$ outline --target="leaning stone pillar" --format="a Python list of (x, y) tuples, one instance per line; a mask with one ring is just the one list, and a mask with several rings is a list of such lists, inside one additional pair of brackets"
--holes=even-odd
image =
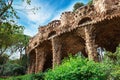
[(35, 73), (35, 66), (36, 68), (35, 63), (35, 59), (36, 58), (32, 59), (31, 69), (30, 73)]
[(62, 49), (62, 45), (61, 41), (62, 41), (59, 37), (56, 37), (52, 38), (52, 43), (53, 57), (53, 70), (55, 66), (60, 64), (61, 62)]
[(33, 50), (33, 53), (31, 53), (28, 55), (29, 59), (28, 72), (27, 71), (28, 74), (35, 73), (35, 59), (36, 55)]
[(42, 47), (39, 48), (39, 47), (35, 49), (36, 55), (36, 64), (35, 73), (37, 73), (41, 71), (42, 72), (43, 71), (46, 58), (45, 49)]
[(86, 26), (85, 29), (85, 38), (86, 44), (86, 48), (88, 55), (89, 60), (93, 60), (97, 62), (98, 60), (97, 46), (95, 43), (95, 34), (93, 34), (93, 26)]

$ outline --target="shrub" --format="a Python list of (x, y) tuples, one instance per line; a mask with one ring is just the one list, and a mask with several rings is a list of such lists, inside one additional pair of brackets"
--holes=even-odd
[(108, 79), (111, 80), (111, 79), (114, 80), (120, 80), (120, 45), (116, 48), (116, 52), (113, 53), (111, 52), (106, 51), (105, 54), (104, 60), (104, 64), (111, 64), (112, 65), (111, 70), (111, 71), (110, 75)]
[(86, 59), (84, 59), (80, 57), (73, 57), (73, 58), (71, 57), (70, 59), (63, 62), (60, 66), (55, 66), (57, 67), (53, 70), (49, 70), (49, 71), (45, 73), (45, 80), (106, 80), (109, 74), (109, 68), (110, 70), (109, 65), (105, 65), (101, 63), (96, 63), (93, 61), (89, 61)]
[(21, 75), (25, 74), (25, 70), (24, 67), (17, 64), (5, 63), (7, 64), (2, 65), (1, 67), (1, 71), (0, 72), (1, 76), (14, 76)]
[(37, 80), (44, 80), (44, 73), (40, 72), (40, 73), (34, 75), (34, 79)]
[(74, 12), (79, 8), (83, 6), (84, 6), (84, 4), (79, 2), (78, 2), (74, 4), (73, 8), (73, 12)]
[(86, 4), (91, 5), (93, 4), (93, 0), (88, 0), (90, 1)]
[(12, 77), (5, 79), (0, 79), (1, 80), (44, 80), (44, 73), (41, 72), (37, 74), (28, 74), (23, 76), (19, 76), (15, 77), (16, 76)]

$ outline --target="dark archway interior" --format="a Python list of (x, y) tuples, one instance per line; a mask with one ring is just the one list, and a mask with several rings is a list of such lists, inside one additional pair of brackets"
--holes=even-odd
[[(87, 55), (85, 51), (85, 43), (84, 39), (80, 38), (82, 37), (77, 36), (75, 32), (73, 31), (74, 32), (69, 32), (64, 34), (60, 36), (62, 46), (62, 50), (61, 59), (68, 58), (69, 55), (74, 55), (81, 51), (84, 56), (87, 57)], [(47, 42), (43, 42), (45, 43), (41, 45), (45, 47), (46, 52), (44, 53), (47, 53), (46, 58), (46, 60), (44, 66), (44, 70), (42, 71), (46, 71), (48, 68), (52, 68), (52, 62), (53, 64), (52, 59), (53, 61), (52, 47), (51, 41), (45, 41)], [(45, 44), (47, 46), (44, 46)]]
[(86, 18), (81, 19), (78, 24), (79, 25), (80, 25), (89, 21), (92, 21), (92, 19), (88, 17), (84, 17)]
[(82, 53), (86, 58), (87, 56), (87, 55), (85, 51), (85, 43), (84, 39), (80, 38), (82, 37), (76, 36), (78, 35), (74, 32), (76, 31), (71, 31), (73, 32), (69, 32), (62, 35), (59, 37), (62, 37), (63, 50), (62, 53), (63, 51), (62, 55), (62, 59), (64, 59), (64, 58), (69, 56), (70, 55), (74, 55), (78, 53), (78, 52), (82, 52)]
[(96, 42), (99, 46), (104, 48), (108, 51), (115, 52), (116, 51), (116, 47), (119, 45), (120, 41), (120, 25), (119, 27), (120, 23), (120, 18), (118, 17), (119, 18), (115, 18), (112, 20), (106, 20), (100, 23), (95, 25), (96, 29), (95, 31), (96, 37)]
[(35, 65), (34, 65), (36, 62), (36, 55), (35, 50), (34, 51), (33, 49), (29, 55), (29, 69), (33, 71), (29, 71), (31, 72), (35, 72)]
[(46, 59), (44, 64), (43, 71), (45, 71), (49, 68), (52, 68), (52, 58), (53, 60), (52, 55), (52, 45), (50, 40), (43, 42), (42, 46), (40, 47), (44, 47), (44, 49), (46, 54), (46, 58), (44, 59)]
[(56, 31), (53, 31), (49, 33), (48, 37), (50, 37), (56, 34)]

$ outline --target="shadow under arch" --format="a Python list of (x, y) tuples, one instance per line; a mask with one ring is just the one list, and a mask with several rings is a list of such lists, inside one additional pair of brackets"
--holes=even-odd
[(78, 25), (80, 25), (87, 22), (91, 21), (93, 20), (89, 17), (85, 17), (79, 21)]
[(56, 31), (53, 31), (49, 33), (48, 36), (49, 37), (50, 37), (56, 34)]

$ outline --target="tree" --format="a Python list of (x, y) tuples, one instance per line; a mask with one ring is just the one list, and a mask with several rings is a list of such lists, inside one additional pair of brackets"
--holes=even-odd
[(20, 59), (21, 59), (23, 55), (22, 54), (23, 51), (25, 51), (26, 47), (28, 44), (30, 38), (31, 37), (23, 34), (19, 34), (15, 35), (16, 40), (15, 38), (16, 42), (16, 44), (14, 45), (16, 49), (16, 51), (17, 49), (20, 54)]
[(77, 2), (73, 7), (73, 11), (75, 11), (80, 7), (84, 6), (84, 4), (79, 2)]
[(91, 5), (93, 4), (93, 0), (88, 0), (90, 1), (86, 4)]
[[(4, 19), (6, 21), (7, 20), (14, 17), (17, 18), (19, 17), (16, 15), (16, 12), (13, 6), (12, 5), (14, 0), (0, 0), (0, 21), (1, 23)], [(32, 0), (23, 0), (21, 1), (26, 1), (29, 5), (31, 1)]]
[(17, 25), (12, 23), (13, 24), (6, 22), (4, 23), (2, 23), (0, 27), (0, 56), (2, 56), (5, 52), (9, 52), (9, 54), (13, 54), (14, 52), (19, 51), (22, 55), (22, 51), (24, 50), (28, 43), (28, 41), (30, 37), (26, 35), (23, 34), (23, 31), (24, 27), (20, 26)]
[(6, 63), (9, 59), (8, 55), (6, 54), (4, 54), (4, 55), (0, 57), (0, 65), (2, 65)]
[[(17, 24), (14, 19), (19, 19), (18, 15), (17, 17), (17, 13), (16, 11), (12, 5), (13, 5), (14, 0), (0, 0), (0, 75), (6, 76), (15, 75), (24, 74), (25, 72), (26, 67), (26, 63), (25, 62), (27, 58), (24, 58), (24, 60), (22, 56), (21, 62), (19, 59), (20, 64), (17, 63), (17, 64), (9, 62), (10, 61), (9, 57), (14, 53), (16, 52), (20, 52), (20, 54), (22, 54), (26, 47), (28, 43), (30, 36), (28, 36), (23, 33), (24, 29), (24, 27), (20, 25)], [(23, 0), (21, 1), (25, 1), (29, 4), (30, 4), (30, 0)]]
[[(14, 18), (20, 19), (18, 18), (20, 17), (18, 17), (16, 12), (13, 6), (12, 5), (14, 0), (0, 0), (0, 55), (1, 57), (4, 53), (8, 52), (6, 53), (10, 52), (8, 53), (12, 54), (17, 51), (19, 51), (21, 54), (22, 52), (25, 48), (25, 47), (27, 44), (30, 37), (26, 35), (23, 34), (24, 28), (25, 27), (18, 25), (19, 24), (15, 23)], [(30, 1), (32, 0), (22, 0), (25, 1), (29, 4), (30, 4)]]

